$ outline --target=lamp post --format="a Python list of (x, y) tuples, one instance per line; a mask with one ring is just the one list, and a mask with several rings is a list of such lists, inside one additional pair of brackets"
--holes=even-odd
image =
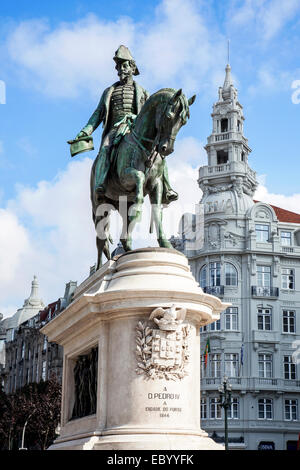
[(34, 414), (36, 410), (34, 410), (28, 417), (23, 427), (22, 435), (22, 439), (21, 448), (20, 446), (19, 450), (28, 450), (28, 449), (24, 447), (25, 432), (26, 428), (27, 425), (29, 420), (33, 414)]
[(220, 397), (219, 402), (220, 406), (225, 409), (224, 410), (224, 416), (225, 436), (225, 450), (228, 450), (228, 409), (231, 404), (231, 386), (228, 381), (228, 377), (224, 376), (222, 384), (219, 388)]

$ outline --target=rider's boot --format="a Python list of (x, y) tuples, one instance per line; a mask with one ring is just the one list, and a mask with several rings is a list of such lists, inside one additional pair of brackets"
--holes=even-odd
[(95, 192), (98, 198), (104, 195), (105, 195), (106, 187), (106, 181), (110, 165), (108, 153), (106, 148), (105, 147), (101, 149), (101, 151), (100, 155), (98, 155), (96, 164), (95, 169)]
[(164, 164), (163, 177), (163, 188), (164, 198), (167, 204), (178, 199), (178, 193), (174, 191), (171, 187), (169, 180), (168, 171), (166, 163)]

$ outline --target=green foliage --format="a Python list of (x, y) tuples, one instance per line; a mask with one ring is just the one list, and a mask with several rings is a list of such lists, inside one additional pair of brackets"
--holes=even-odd
[(44, 450), (50, 446), (56, 436), (55, 431), (59, 423), (60, 417), (61, 395), (61, 387), (54, 376), (50, 380), (37, 383), (31, 383), (18, 390), (13, 394), (6, 395), (0, 388), (0, 449), (6, 449), (8, 450), (17, 449), (21, 446), (23, 429), (25, 429), (24, 440), (24, 447), (29, 449)]

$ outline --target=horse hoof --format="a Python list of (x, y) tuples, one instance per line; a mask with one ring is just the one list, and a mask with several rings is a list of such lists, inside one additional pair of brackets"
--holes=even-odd
[(125, 252), (132, 251), (132, 242), (127, 240), (121, 240), (122, 245), (125, 251)]
[(166, 248), (170, 248), (172, 249), (173, 247), (170, 242), (166, 239), (158, 239), (158, 243), (160, 247)]

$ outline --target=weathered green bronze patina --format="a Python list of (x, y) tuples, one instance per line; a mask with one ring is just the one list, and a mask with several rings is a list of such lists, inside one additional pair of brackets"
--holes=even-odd
[(93, 212), (93, 219), (96, 227), (98, 255), (97, 270), (101, 264), (102, 252), (110, 260), (109, 242), (111, 241), (109, 233), (109, 217), (111, 210), (118, 210), (123, 218), (123, 229), (120, 239), (126, 252), (132, 250), (132, 232), (136, 223), (140, 220), (144, 196), (148, 194), (152, 205), (152, 218), (156, 226), (158, 242), (161, 247), (171, 247), (163, 232), (162, 223), (162, 204), (167, 205), (178, 198), (178, 194), (170, 187), (165, 157), (174, 151), (174, 140), (179, 130), (189, 117), (189, 106), (195, 101), (195, 95), (188, 101), (181, 90), (163, 89), (151, 96), (131, 78), (139, 73), (131, 54), (125, 46), (120, 46), (114, 57), (120, 81), (105, 90), (98, 106), (86, 125), (74, 140), (86, 139), (103, 121), (104, 129), (100, 149), (92, 168), (91, 177), (91, 197)]

